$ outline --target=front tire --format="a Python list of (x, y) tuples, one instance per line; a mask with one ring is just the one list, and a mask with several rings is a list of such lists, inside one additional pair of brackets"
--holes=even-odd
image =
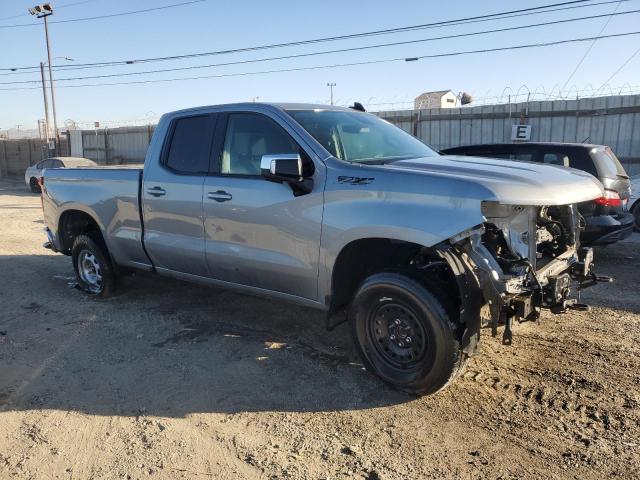
[(76, 279), (78, 284), (82, 290), (90, 294), (103, 298), (111, 296), (116, 288), (117, 277), (109, 255), (105, 245), (101, 238), (96, 235), (80, 235), (75, 238), (71, 253)]
[(352, 332), (357, 349), (367, 369), (385, 381), (404, 391), (415, 394), (432, 394), (445, 387), (461, 370), (467, 357), (461, 350), (457, 325), (444, 308), (434, 293), (420, 283), (404, 275), (396, 273), (378, 273), (367, 278), (360, 286), (353, 299), (350, 310)]

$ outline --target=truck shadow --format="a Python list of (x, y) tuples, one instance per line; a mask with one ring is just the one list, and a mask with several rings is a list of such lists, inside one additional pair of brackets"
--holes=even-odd
[[(125, 278), (119, 296), (105, 300), (94, 299), (75, 289), (68, 258), (60, 256), (0, 256), (0, 282), (11, 286), (2, 292), (6, 315), (0, 317), (0, 356), (7, 367), (0, 370), (0, 410), (58, 409), (79, 411), (97, 415), (138, 415), (142, 413), (175, 417), (201, 412), (281, 411), (285, 412), (328, 411), (370, 408), (411, 401), (414, 397), (391, 389), (364, 370), (352, 345), (348, 325), (341, 325), (331, 333), (326, 331), (322, 313), (277, 302), (169, 280), (145, 273)], [(26, 281), (7, 282), (10, 277)], [(29, 295), (22, 293), (28, 284)]]
[[(124, 278), (119, 295), (106, 300), (92, 298), (77, 290), (68, 257), (47, 255), (0, 255), (0, 300), (3, 304), (0, 326), (0, 410), (57, 409), (99, 415), (154, 415), (176, 417), (205, 412), (235, 413), (257, 411), (296, 412), (325, 412), (373, 408), (414, 401), (414, 397), (392, 389), (364, 370), (351, 343), (350, 330), (346, 323), (327, 333), (324, 314), (283, 303), (165, 279), (147, 273)], [(640, 313), (640, 301), (629, 286), (637, 283), (638, 243), (637, 239), (597, 252), (599, 272), (616, 276), (615, 284), (601, 285), (585, 292), (585, 300), (596, 306)]]

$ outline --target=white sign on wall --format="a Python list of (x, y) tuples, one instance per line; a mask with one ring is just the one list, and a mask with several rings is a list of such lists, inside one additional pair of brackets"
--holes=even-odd
[(513, 141), (529, 141), (531, 136), (531, 125), (512, 125), (511, 140)]

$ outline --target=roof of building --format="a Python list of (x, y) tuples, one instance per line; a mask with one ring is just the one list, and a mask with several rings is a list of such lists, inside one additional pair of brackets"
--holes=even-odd
[(421, 94), (417, 97), (415, 98), (419, 98), (425, 96), (434, 95), (438, 95), (442, 96), (450, 92), (454, 93), (450, 89), (448, 90), (443, 90), (437, 91), (425, 92)]

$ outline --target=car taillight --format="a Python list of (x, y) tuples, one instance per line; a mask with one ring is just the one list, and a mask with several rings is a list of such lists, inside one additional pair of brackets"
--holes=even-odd
[(595, 199), (595, 203), (599, 205), (613, 207), (618, 207), (622, 206), (622, 201), (618, 193), (614, 191), (610, 190), (604, 190), (604, 196)]

